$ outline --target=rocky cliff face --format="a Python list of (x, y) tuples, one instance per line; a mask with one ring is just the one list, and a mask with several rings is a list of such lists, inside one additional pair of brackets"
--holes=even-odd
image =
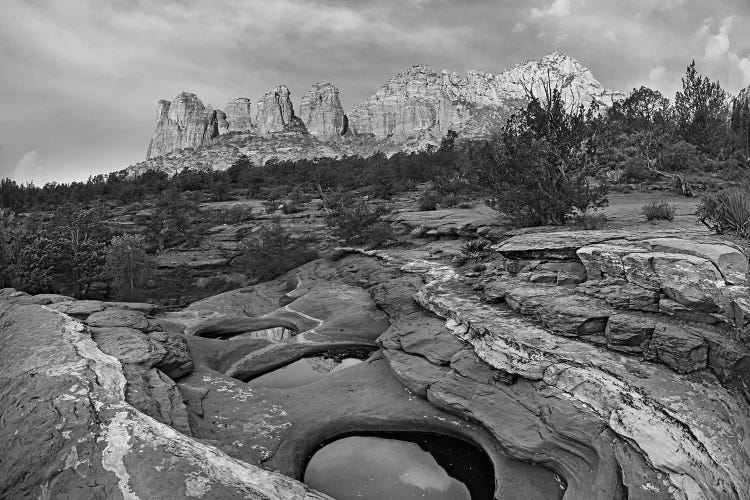
[(252, 129), (251, 110), (251, 100), (244, 97), (240, 97), (228, 102), (225, 107), (226, 117), (229, 131), (244, 131)]
[(496, 75), (475, 70), (460, 74), (447, 71), (438, 72), (425, 65), (415, 66), (389, 80), (374, 94), (345, 114), (340, 102), (338, 89), (329, 83), (315, 84), (301, 100), (300, 117), (296, 117), (288, 87), (281, 85), (268, 92), (258, 101), (255, 123), (251, 120), (251, 101), (244, 97), (228, 102), (225, 111), (206, 110), (196, 95), (183, 92), (171, 102), (159, 101), (156, 130), (148, 150), (147, 160), (184, 147), (196, 147), (230, 131), (266, 134), (293, 130), (305, 131), (322, 142), (336, 142), (345, 133), (365, 135), (383, 143), (386, 151), (422, 149), (428, 143), (437, 143), (451, 129), (464, 139), (487, 137), (501, 128), (515, 106), (519, 105), (530, 93), (543, 98), (554, 88), (559, 88), (563, 99), (569, 107), (596, 103), (606, 108), (624, 95), (607, 89), (578, 61), (559, 53), (552, 53), (540, 59), (517, 65)]
[(283, 131), (294, 122), (295, 115), (292, 103), (290, 97), (290, 90), (284, 85), (280, 85), (264, 95), (262, 99), (258, 101), (257, 106), (258, 110), (256, 120), (259, 132), (264, 133), (279, 132)]
[(202, 102), (195, 94), (187, 92), (181, 92), (172, 101), (160, 100), (158, 104), (156, 129), (147, 149), (147, 159), (165, 154), (167, 152), (184, 148), (193, 148), (202, 144), (219, 135), (219, 126), (216, 113), (213, 109), (207, 109)]
[(571, 107), (579, 104), (588, 105), (595, 102), (609, 107), (621, 94), (604, 88), (593, 76), (591, 72), (577, 61), (563, 54), (552, 53), (539, 60), (517, 65), (497, 75), (471, 70), (461, 75), (444, 70), (439, 74), (429, 66), (415, 66), (385, 83), (375, 94), (349, 112), (352, 127), (356, 132), (373, 134), (378, 138), (390, 137), (396, 140), (429, 132), (442, 137), (451, 128), (468, 137), (483, 135), (503, 124), (512, 104), (527, 97), (528, 93), (544, 98), (549, 90), (556, 87), (560, 89), (564, 100)]
[(300, 107), (300, 117), (304, 123), (309, 133), (321, 140), (326, 141), (335, 140), (347, 132), (348, 126), (348, 119), (339, 100), (339, 90), (330, 83), (317, 83), (303, 96)]

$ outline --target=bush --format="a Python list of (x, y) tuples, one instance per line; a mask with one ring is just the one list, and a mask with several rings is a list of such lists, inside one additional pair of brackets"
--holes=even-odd
[(433, 211), (437, 209), (440, 198), (439, 194), (435, 191), (431, 190), (423, 193), (420, 197), (418, 201), (418, 206), (420, 211)]
[(698, 214), (701, 222), (712, 230), (721, 233), (731, 232), (745, 238), (750, 238), (750, 190), (746, 187), (737, 187), (725, 190), (714, 196), (705, 196), (698, 207)]
[(490, 241), (482, 239), (473, 239), (461, 246), (461, 254), (456, 261), (460, 266), (470, 262), (480, 263), (490, 257)]
[(558, 89), (553, 89), (543, 101), (532, 95), (528, 106), (518, 115), (511, 117), (495, 145), (492, 164), (484, 176), (476, 181), (479, 187), (489, 186), (492, 198), (487, 204), (508, 217), (512, 223), (518, 226), (535, 226), (549, 224), (565, 224), (566, 220), (576, 212), (583, 212), (591, 208), (598, 208), (606, 204), (607, 184), (591, 185), (587, 179), (596, 171), (597, 128), (598, 124), (592, 108), (585, 112), (582, 107), (570, 113)]
[(607, 221), (606, 217), (603, 213), (595, 212), (585, 212), (578, 215), (577, 218), (577, 222), (581, 223), (586, 229), (591, 230), (602, 229), (605, 225)]
[(241, 242), (241, 254), (238, 258), (237, 263), (246, 268), (247, 272), (255, 278), (258, 282), (267, 281), (281, 275), (289, 270), (318, 258), (318, 251), (310, 247), (310, 240), (295, 238), (277, 222), (262, 225), (259, 230)]
[(388, 208), (381, 206), (373, 206), (363, 199), (348, 192), (340, 191), (328, 197), (325, 203), (329, 211), (327, 218), (327, 225), (333, 229), (333, 234), (347, 244), (381, 246), (393, 239), (392, 227), (386, 222), (379, 220), (380, 216), (388, 212)]
[(151, 276), (154, 268), (153, 259), (147, 255), (145, 249), (146, 245), (145, 236), (128, 234), (113, 237), (107, 252), (106, 265), (107, 274), (112, 280), (119, 299), (133, 301), (139, 298), (139, 291), (143, 290), (147, 278)]
[(652, 201), (652, 202), (645, 204), (642, 209), (647, 221), (658, 220), (664, 220), (673, 221), (676, 210), (674, 206), (666, 202), (658, 202)]

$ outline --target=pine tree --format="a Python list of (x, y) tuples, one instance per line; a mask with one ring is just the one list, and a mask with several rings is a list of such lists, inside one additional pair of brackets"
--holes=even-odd
[(727, 135), (728, 113), (727, 95), (718, 82), (713, 82), (696, 72), (695, 60), (687, 68), (686, 75), (682, 79), (683, 90), (675, 95), (675, 108), (679, 132), (685, 140), (697, 146), (706, 153), (715, 154), (719, 152), (725, 144)]

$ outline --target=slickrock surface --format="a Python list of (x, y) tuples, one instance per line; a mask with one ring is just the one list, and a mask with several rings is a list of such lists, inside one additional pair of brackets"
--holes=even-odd
[(348, 119), (345, 114), (339, 99), (339, 90), (330, 83), (317, 83), (303, 96), (300, 107), (300, 117), (309, 133), (322, 141), (333, 141), (346, 133), (348, 129)]
[[(126, 378), (128, 366), (146, 361), (119, 351), (109, 355), (95, 342), (89, 329), (80, 321), (43, 305), (22, 305), (15, 303), (29, 296), (6, 289), (0, 291), (0, 319), (2, 323), (0, 350), (0, 404), (2, 419), (0, 438), (3, 448), (3, 459), (0, 463), (0, 498), (148, 499), (217, 498), (259, 498), (319, 499), (328, 498), (285, 476), (234, 459), (215, 447), (192, 438), (134, 408), (128, 400), (127, 391), (131, 381)], [(132, 343), (130, 353), (145, 352)]]
[[(15, 461), (0, 461), (0, 497), (63, 496), (81, 486), (92, 497), (133, 493), (137, 498), (183, 497), (196, 491), (208, 498), (262, 497), (281, 498), (320, 498), (299, 483), (307, 460), (321, 443), (356, 432), (421, 431), (460, 437), (483, 448), (495, 464), (497, 498), (744, 499), (750, 494), (750, 300), (747, 285), (747, 257), (736, 246), (698, 229), (650, 225), (598, 231), (541, 228), (508, 232), (483, 206), (468, 209), (390, 214), (391, 223), (417, 236), (407, 245), (381, 250), (342, 249), (330, 258), (313, 261), (271, 281), (209, 297), (177, 312), (159, 313), (149, 305), (74, 300), (60, 295), (31, 296), (9, 290), (0, 291), (0, 356), (12, 362), (0, 364), (1, 443)], [(304, 357), (325, 354), (370, 356), (367, 360), (302, 387), (287, 389), (255, 387), (243, 382)], [(483, 265), (458, 267), (451, 258), (469, 238), (491, 235), (496, 242)], [(31, 414), (35, 433), (13, 433), (26, 428)], [(533, 486), (552, 485), (542, 496)], [(236, 236), (229, 230), (225, 243), (231, 244)], [(535, 478), (513, 484), (512, 477)]]
[[(440, 408), (480, 420), (518, 458), (543, 455), (550, 458), (544, 463), (567, 480), (566, 498), (745, 498), (750, 490), (750, 337), (742, 316), (716, 318), (710, 326), (690, 315), (696, 303), (674, 305), (669, 311), (660, 304), (670, 298), (663, 292), (592, 272), (586, 282), (557, 284), (557, 272), (574, 264), (566, 246), (549, 244), (537, 233), (524, 244), (524, 252), (537, 260), (500, 259), (477, 278), (465, 278), (449, 265), (422, 257), (415, 251), (364, 252), (390, 265), (423, 276), (426, 282), (414, 296), (421, 305), (445, 319), (448, 331), (470, 346), (467, 355), (444, 350), (442, 342), (436, 342), (438, 352), (427, 358), (423, 349), (415, 360), (405, 355), (415, 348), (401, 339), (380, 338), (394, 373), (405, 385)], [(673, 249), (689, 248), (689, 253), (664, 254), (677, 266), (662, 275), (685, 286), (685, 295), (702, 294), (699, 278), (679, 279), (679, 271), (696, 259), (688, 242), (670, 242)], [(618, 271), (618, 255), (649, 255), (649, 247), (628, 247), (634, 242), (620, 239), (623, 249), (608, 253), (616, 257), (603, 268)], [(718, 269), (713, 283), (722, 293), (729, 289), (746, 298), (748, 292), (719, 281)], [(723, 255), (728, 250), (720, 245), (700, 247), (705, 255)], [(548, 265), (541, 274), (556, 278), (534, 284), (535, 270)], [(444, 378), (455, 371), (465, 376), (460, 387)], [(650, 267), (640, 267), (631, 275), (644, 278), (653, 274)], [(535, 415), (541, 415), (543, 430), (530, 431)], [(588, 243), (591, 239), (571, 235), (572, 247)], [(507, 247), (519, 252), (519, 236)], [(424, 330), (423, 322), (406, 330)], [(521, 403), (524, 416), (514, 410)], [(700, 265), (713, 265), (707, 258)]]

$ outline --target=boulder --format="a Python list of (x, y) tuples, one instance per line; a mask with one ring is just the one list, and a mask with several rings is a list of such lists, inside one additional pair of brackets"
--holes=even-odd
[(125, 309), (113, 308), (106, 309), (93, 313), (86, 318), (85, 323), (92, 327), (125, 327), (134, 328), (140, 330), (147, 330), (149, 327), (149, 321), (143, 313), (138, 311)]
[(127, 381), (125, 392), (125, 398), (128, 403), (145, 414), (185, 434), (190, 435), (190, 427), (188, 421), (188, 412), (180, 390), (173, 380), (157, 369), (148, 369), (142, 366), (124, 363), (123, 372)]
[(740, 251), (730, 246), (721, 244), (706, 244), (678, 238), (655, 238), (644, 241), (650, 250), (656, 252), (677, 253), (690, 255), (710, 260), (718, 269), (727, 283), (735, 285), (742, 285), (746, 283), (748, 270), (748, 258)]
[(79, 300), (81, 301), (61, 302), (55, 303), (49, 306), (49, 308), (77, 318), (86, 318), (92, 314), (103, 310), (106, 306), (101, 301), (93, 300)]
[(716, 267), (707, 259), (690, 255), (658, 252), (630, 253), (623, 258), (627, 281), (651, 290), (660, 290), (673, 300), (690, 308), (709, 313), (724, 312), (729, 305), (729, 297), (725, 294), (726, 286), (723, 277)]
[(653, 322), (645, 321), (643, 317), (630, 314), (624, 314), (618, 313), (610, 316), (605, 329), (605, 335), (607, 343), (607, 347), (613, 350), (629, 353), (641, 353), (649, 347), (654, 331), (654, 326)]
[(689, 373), (707, 368), (708, 358), (708, 346), (703, 336), (699, 330), (684, 324), (678, 324), (656, 323), (650, 343), (645, 353), (645, 358), (658, 361), (681, 373)]
[(625, 278), (625, 271), (622, 259), (626, 255), (637, 252), (646, 251), (635, 245), (628, 244), (620, 245), (609, 243), (600, 243), (582, 247), (577, 250), (577, 255), (585, 267), (588, 280), (598, 280), (604, 278)]
[(637, 285), (627, 282), (623, 279), (605, 279), (600, 281), (588, 281), (578, 286), (577, 290), (584, 294), (603, 300), (609, 305), (615, 308), (622, 309), (640, 310), (650, 312), (659, 312), (659, 291), (647, 289)]
[(491, 247), (504, 256), (511, 259), (559, 259), (570, 260), (577, 259), (577, 249), (610, 240), (621, 239), (629, 234), (624, 231), (596, 230), (575, 230), (573, 231), (539, 232), (530, 232), (514, 235), (502, 242)]

